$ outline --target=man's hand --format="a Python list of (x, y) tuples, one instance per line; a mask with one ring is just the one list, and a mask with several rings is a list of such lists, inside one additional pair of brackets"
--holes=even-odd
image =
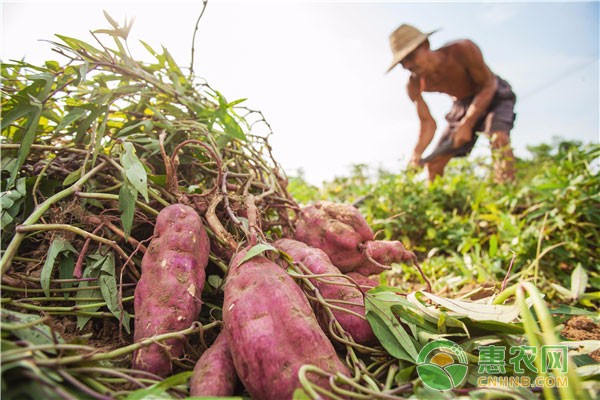
[(421, 158), (421, 154), (415, 153), (414, 152), (409, 162), (409, 168), (421, 168), (421, 163), (420, 165)]
[(460, 147), (465, 144), (471, 141), (473, 136), (472, 127), (469, 125), (461, 122), (455, 131), (453, 137), (453, 147), (456, 148)]

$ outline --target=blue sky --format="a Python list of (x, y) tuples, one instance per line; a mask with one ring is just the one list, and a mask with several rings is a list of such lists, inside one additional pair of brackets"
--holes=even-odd
[[(511, 83), (518, 97), (516, 125), (511, 135), (516, 155), (527, 156), (526, 146), (550, 141), (555, 136), (587, 142), (599, 142), (599, 2), (296, 2), (289, 1), (271, 2), (211, 0), (201, 23), (197, 39), (195, 71), (229, 99), (246, 98), (248, 107), (262, 110), (274, 130), (271, 140), (275, 157), (290, 175), (302, 167), (309, 182), (316, 184), (347, 173), (352, 164), (359, 163), (396, 170), (404, 169), (415, 143), (418, 127), (416, 113), (405, 92), (408, 73), (400, 68), (384, 74), (391, 60), (387, 36), (400, 24), (409, 23), (425, 31), (442, 28), (430, 38), (434, 48), (454, 39), (469, 38), (479, 45), (490, 68)], [(139, 38), (156, 47), (164, 44), (182, 66), (189, 66), (192, 31), (200, 8), (199, 1), (122, 1), (97, 2), (2, 1), (2, 60), (25, 57), (30, 63), (56, 57), (40, 39), (51, 39), (54, 33), (92, 40), (87, 30), (107, 27), (101, 11), (105, 9), (117, 20), (136, 15), (136, 21), (130, 39), (135, 56), (144, 58), (144, 50), (134, 44)], [(441, 131), (451, 100), (441, 94), (427, 94), (426, 98)], [(473, 155), (490, 153), (488, 141), (481, 137)]]

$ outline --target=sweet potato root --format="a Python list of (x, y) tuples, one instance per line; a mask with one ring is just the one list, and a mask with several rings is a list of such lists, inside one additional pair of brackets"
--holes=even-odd
[(322, 250), (329, 256), (332, 263), (344, 273), (350, 271), (365, 260), (364, 255), (358, 251), (359, 247), (363, 242), (373, 239), (373, 232), (355, 207), (346, 205), (323, 201), (304, 207), (301, 212), (296, 226), (295, 239)]
[(400, 241), (375, 241), (373, 232), (357, 209), (353, 206), (328, 202), (318, 202), (302, 209), (296, 228), (295, 238), (311, 246), (323, 250), (329, 257), (332, 263), (344, 273), (353, 271), (358, 272), (366, 276), (383, 272), (391, 263), (405, 261), (414, 259), (414, 254), (406, 250)]
[(214, 343), (205, 351), (195, 365), (192, 376), (190, 380), (190, 396), (220, 397), (233, 396), (237, 381), (237, 377), (225, 332), (221, 331)]
[[(243, 250), (235, 256), (231, 262), (224, 291), (223, 319), (234, 364), (240, 380), (253, 398), (264, 400), (291, 399), (295, 389), (300, 387), (298, 372), (302, 365), (312, 364), (327, 372), (349, 374), (348, 370), (338, 357), (331, 343), (321, 329), (303, 292), (290, 276), (279, 266), (263, 256), (256, 256), (240, 264), (248, 250)], [(318, 385), (324, 387), (329, 387), (327, 378), (310, 374), (308, 378)]]
[[(327, 255), (321, 250), (292, 239), (281, 239), (273, 243), (274, 246), (291, 256), (296, 262), (300, 262), (314, 274), (338, 274), (340, 277), (327, 277), (310, 279), (325, 300), (333, 300), (332, 305), (354, 312), (360, 316), (336, 309), (332, 309), (333, 315), (345, 331), (359, 344), (369, 344), (376, 341), (375, 335), (365, 317), (364, 300), (362, 292), (355, 286), (350, 286), (351, 282), (342, 276), (340, 270), (333, 265)], [(337, 303), (335, 300), (345, 301), (352, 304)]]
[[(142, 260), (142, 273), (134, 294), (135, 321), (134, 326), (134, 342), (160, 334), (177, 331), (188, 327), (195, 321), (200, 311), (202, 303), (200, 299), (205, 279), (205, 268), (208, 262), (210, 243), (201, 219), (192, 208), (179, 204), (174, 204), (163, 209), (157, 217), (153, 239)], [(155, 343), (136, 351), (133, 356), (133, 368), (144, 370), (164, 377), (171, 372), (171, 359), (180, 356), (183, 351), (183, 341), (179, 339), (169, 339), (163, 345)]]
[(367, 241), (360, 249), (365, 258), (361, 264), (356, 267), (353, 271), (361, 274), (367, 276), (380, 273), (386, 268), (393, 263), (397, 263), (411, 261), (415, 260), (415, 254), (405, 249), (403, 245), (400, 241), (381, 241)]

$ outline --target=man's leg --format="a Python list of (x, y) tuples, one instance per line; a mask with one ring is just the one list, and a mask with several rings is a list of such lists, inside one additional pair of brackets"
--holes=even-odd
[(453, 156), (451, 155), (442, 155), (437, 157), (433, 160), (427, 164), (427, 168), (429, 176), (429, 181), (433, 181), (437, 176), (443, 176), (443, 172), (445, 167), (449, 161)]
[(510, 138), (508, 133), (504, 131), (495, 131), (490, 136), (490, 142), (492, 150), (492, 156), (494, 164), (495, 180), (499, 182), (506, 182), (514, 180), (514, 157), (512, 149), (510, 145)]

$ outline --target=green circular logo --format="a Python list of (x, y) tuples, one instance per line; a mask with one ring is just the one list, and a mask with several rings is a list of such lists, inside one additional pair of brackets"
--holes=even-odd
[(418, 354), (417, 363), (417, 373), (425, 385), (436, 390), (449, 390), (458, 387), (466, 378), (468, 371), (468, 363), (466, 353), (455, 343), (449, 340), (442, 339), (431, 342), (424, 346)]

